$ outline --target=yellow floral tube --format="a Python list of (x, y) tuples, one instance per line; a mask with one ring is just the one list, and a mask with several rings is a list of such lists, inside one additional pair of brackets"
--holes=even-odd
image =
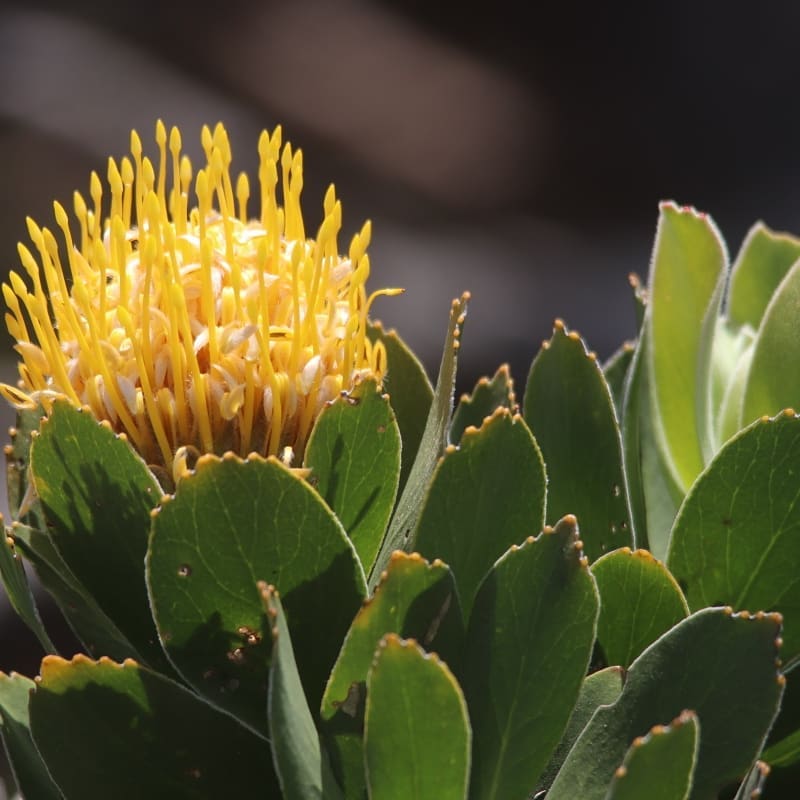
[[(18, 251), (29, 283), (13, 270), (3, 292), (8, 309), (5, 319), (20, 358), (18, 386), (0, 385), (0, 394), (18, 408), (49, 404), (53, 397), (66, 397), (126, 435), (147, 462), (180, 472), (188, 452), (282, 454), (287, 447), (301, 458), (311, 425), (325, 404), (366, 374), (381, 379), (386, 368), (386, 353), (381, 344), (372, 345), (366, 336), (367, 314), (374, 297), (401, 291), (387, 288), (368, 295), (370, 222), (353, 237), (347, 256), (340, 256), (336, 240), (341, 227), (341, 206), (331, 185), (324, 199), (324, 218), (315, 240), (306, 236), (300, 202), (303, 181), (302, 152), (281, 144), (281, 127), (259, 139), (261, 203), (254, 220), (249, 213), (250, 186), (244, 173), (232, 184), (230, 144), (223, 125), (201, 131), (207, 165), (196, 173), (181, 149), (180, 132), (156, 123), (157, 165), (144, 155), (138, 134), (131, 132), (131, 158), (108, 159), (108, 203), (104, 210), (104, 186), (96, 173), (91, 174), (89, 203), (76, 191), (74, 236), (65, 208), (55, 202), (55, 217), (66, 247), (61, 254), (54, 233), (27, 219), (33, 251), (21, 243)], [(189, 196), (193, 190), (197, 205), (189, 211)]]

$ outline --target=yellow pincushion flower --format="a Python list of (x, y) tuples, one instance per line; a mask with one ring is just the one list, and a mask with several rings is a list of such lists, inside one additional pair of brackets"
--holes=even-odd
[[(387, 288), (367, 297), (369, 222), (353, 237), (347, 256), (339, 256), (336, 237), (341, 227), (341, 207), (332, 185), (324, 198), (324, 219), (315, 240), (306, 237), (300, 203), (302, 184), (302, 152), (281, 144), (281, 127), (259, 139), (261, 204), (257, 219), (248, 218), (249, 182), (242, 173), (234, 186), (230, 175), (231, 151), (223, 125), (201, 131), (207, 163), (193, 179), (197, 206), (188, 210), (194, 172), (188, 158), (181, 155), (181, 138), (177, 127), (169, 132), (159, 120), (155, 131), (160, 158), (157, 167), (143, 154), (139, 135), (131, 133), (131, 159), (109, 160), (110, 206), (104, 214), (102, 183), (95, 172), (90, 179), (91, 208), (77, 191), (73, 199), (80, 239), (74, 241), (67, 212), (55, 202), (55, 218), (67, 246), (62, 257), (53, 233), (28, 219), (28, 230), (38, 258), (22, 243), (18, 251), (32, 288), (14, 271), (4, 289), (7, 325), (21, 357), (19, 386), (0, 385), (0, 393), (19, 408), (64, 396), (124, 433), (148, 462), (170, 468), (192, 448), (198, 451), (279, 454), (287, 447), (300, 456), (313, 422), (325, 404), (366, 373), (381, 379), (386, 367), (386, 350), (366, 337), (367, 315), (374, 296), (399, 292)], [(279, 172), (283, 205), (278, 204)]]

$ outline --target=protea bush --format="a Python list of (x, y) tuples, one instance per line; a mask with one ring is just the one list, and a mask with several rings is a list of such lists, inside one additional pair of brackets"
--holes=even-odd
[[(791, 669), (800, 659), (800, 420), (791, 407), (800, 407), (800, 241), (756, 225), (730, 269), (725, 245), (709, 218), (691, 209), (662, 204), (647, 286), (632, 278), (641, 329), (604, 365), (560, 319), (533, 359), (520, 402), (505, 364), (452, 406), (468, 294), (452, 303), (436, 388), (398, 334), (370, 318), (373, 299), (398, 290), (367, 292), (369, 223), (340, 251), (341, 208), (332, 187), (324, 198), (322, 225), (309, 236), (300, 205), (303, 158), (274, 132), (260, 139), (259, 202), (251, 204), (248, 178), (231, 179), (231, 152), (223, 127), (201, 134), (207, 163), (194, 177), (177, 132), (158, 124), (153, 162), (134, 133), (130, 159), (109, 162), (108, 187), (93, 173), (88, 202), (76, 193), (72, 217), (56, 203), (57, 235), (29, 220), (32, 249), (20, 244), (21, 271), (2, 288), (19, 357), (19, 384), (1, 389), (19, 413), (6, 453), (11, 520), (0, 555), (0, 570), (10, 601), (46, 651), (37, 676), (0, 675), (2, 734), (20, 792), (25, 798), (430, 798), (587, 800), (790, 797), (800, 750), (800, 709)], [(40, 619), (23, 561), (54, 600), (84, 651), (57, 653)]]

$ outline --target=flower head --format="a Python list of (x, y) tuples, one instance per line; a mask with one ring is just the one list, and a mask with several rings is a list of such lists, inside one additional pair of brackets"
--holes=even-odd
[[(96, 173), (91, 174), (89, 204), (75, 192), (75, 239), (66, 210), (55, 202), (55, 218), (66, 246), (61, 253), (53, 232), (27, 219), (35, 253), (20, 243), (19, 255), (32, 287), (13, 270), (2, 291), (9, 310), (5, 318), (20, 357), (18, 387), (0, 384), (0, 394), (19, 408), (64, 396), (126, 435), (148, 462), (171, 468), (192, 447), (198, 451), (278, 454), (288, 447), (301, 454), (311, 426), (324, 404), (366, 373), (381, 378), (386, 368), (386, 350), (366, 337), (367, 315), (374, 296), (399, 292), (385, 289), (367, 296), (369, 222), (353, 237), (346, 257), (337, 252), (342, 210), (332, 185), (324, 198), (324, 219), (315, 239), (307, 238), (300, 203), (303, 180), (302, 152), (282, 144), (280, 127), (259, 139), (261, 205), (251, 220), (248, 209), (250, 190), (247, 175), (240, 174), (234, 187), (230, 172), (231, 148), (223, 125), (201, 131), (206, 164), (195, 176), (188, 158), (182, 154), (179, 130), (157, 122), (158, 164), (143, 155), (140, 136), (131, 132), (131, 158), (109, 159), (107, 205), (104, 210), (104, 186)], [(197, 205), (189, 211), (192, 189)]]

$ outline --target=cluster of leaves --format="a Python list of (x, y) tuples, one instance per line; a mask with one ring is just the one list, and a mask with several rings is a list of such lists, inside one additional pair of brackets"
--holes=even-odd
[[(663, 205), (648, 290), (637, 289), (641, 335), (603, 366), (560, 321), (532, 363), (520, 411), (507, 367), (481, 382), (452, 409), (457, 354), (467, 298), (453, 304), (436, 389), (396, 333), (371, 329), (387, 348), (390, 373), (385, 390), (366, 380), (326, 408), (313, 430), (302, 469), (291, 469), (275, 459), (204, 456), (169, 495), (125, 440), (84, 412), (57, 401), (46, 419), (23, 413), (7, 452), (11, 524), (0, 552), (0, 570), (9, 598), (47, 651), (37, 678), (0, 674), (2, 734), (20, 789), (27, 798), (104, 798), (252, 796), (299, 798), (610, 798), (756, 797), (772, 764), (769, 797), (780, 797), (800, 759), (800, 715), (790, 670), (800, 657), (800, 419), (787, 406), (800, 403), (800, 379), (779, 367), (800, 345), (790, 334), (800, 291), (800, 241), (756, 227), (730, 272), (721, 239), (703, 214)], [(21, 559), (29, 562), (87, 652), (66, 660), (57, 654), (40, 620)]]

